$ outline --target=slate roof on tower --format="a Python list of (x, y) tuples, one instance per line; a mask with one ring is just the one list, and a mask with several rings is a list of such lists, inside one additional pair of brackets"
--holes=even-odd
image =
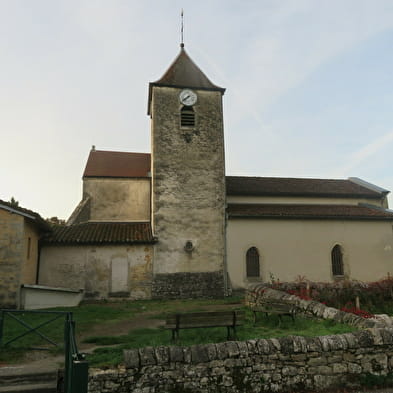
[(224, 95), (225, 89), (213, 84), (189, 56), (183, 47), (181, 47), (181, 51), (169, 68), (159, 80), (149, 83), (148, 113), (150, 116), (150, 106), (152, 95), (152, 86), (162, 86), (182, 88), (190, 88), (206, 90), (218, 90)]

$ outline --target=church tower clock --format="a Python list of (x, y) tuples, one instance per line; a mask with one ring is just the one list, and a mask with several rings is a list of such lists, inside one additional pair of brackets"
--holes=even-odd
[(223, 296), (226, 287), (225, 256), (225, 172), (222, 99), (225, 89), (214, 85), (191, 59), (181, 43), (181, 49), (179, 54), (162, 78), (149, 84), (149, 94), (148, 113), (151, 118), (151, 130), (152, 152), (151, 156), (152, 186), (152, 223), (154, 233), (158, 240), (155, 246), (153, 271), (154, 275), (152, 297), (177, 298)]

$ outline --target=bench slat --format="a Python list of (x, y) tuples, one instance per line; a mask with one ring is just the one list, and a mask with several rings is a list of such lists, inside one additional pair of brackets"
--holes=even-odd
[(219, 327), (232, 326), (234, 321), (234, 313), (235, 315), (235, 324), (238, 325), (242, 324), (245, 316), (245, 311), (232, 311), (228, 312), (224, 312), (209, 312), (187, 313), (177, 314), (171, 315), (166, 319), (166, 323), (165, 328), (170, 329), (174, 329), (177, 327), (180, 329), (190, 328), (195, 327), (195, 328), (204, 327)]

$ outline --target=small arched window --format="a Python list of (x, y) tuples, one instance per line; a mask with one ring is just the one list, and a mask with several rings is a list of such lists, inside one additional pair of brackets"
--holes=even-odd
[(343, 255), (342, 250), (340, 245), (335, 245), (331, 251), (332, 269), (333, 276), (343, 276), (344, 274)]
[(246, 254), (246, 273), (247, 277), (254, 278), (260, 277), (260, 270), (259, 255), (258, 251), (256, 247), (252, 247), (250, 248), (249, 248)]
[(181, 110), (181, 126), (184, 127), (194, 127), (195, 125), (195, 114), (193, 108), (190, 106), (183, 106)]

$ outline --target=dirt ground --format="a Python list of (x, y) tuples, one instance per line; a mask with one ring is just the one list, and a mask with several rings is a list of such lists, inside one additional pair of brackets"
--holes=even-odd
[[(100, 346), (89, 343), (82, 343), (85, 338), (93, 336), (119, 336), (127, 334), (134, 329), (147, 328), (158, 328), (165, 324), (165, 320), (156, 318), (154, 316), (161, 314), (161, 310), (140, 313), (128, 320), (110, 321), (104, 323), (98, 324), (87, 332), (79, 333), (76, 324), (76, 334), (78, 349), (81, 352), (91, 352)], [(26, 352), (24, 358), (17, 364), (13, 364), (12, 367), (37, 367), (50, 368), (57, 367), (64, 362), (64, 355), (54, 355), (47, 351), (37, 351), (33, 350)], [(229, 310), (238, 308), (240, 304), (225, 304), (223, 305), (212, 305), (198, 306), (198, 310), (203, 311), (208, 311)], [(196, 307), (185, 304), (178, 308), (178, 312), (185, 312)], [(0, 369), (10, 367), (11, 365), (0, 363)]]

